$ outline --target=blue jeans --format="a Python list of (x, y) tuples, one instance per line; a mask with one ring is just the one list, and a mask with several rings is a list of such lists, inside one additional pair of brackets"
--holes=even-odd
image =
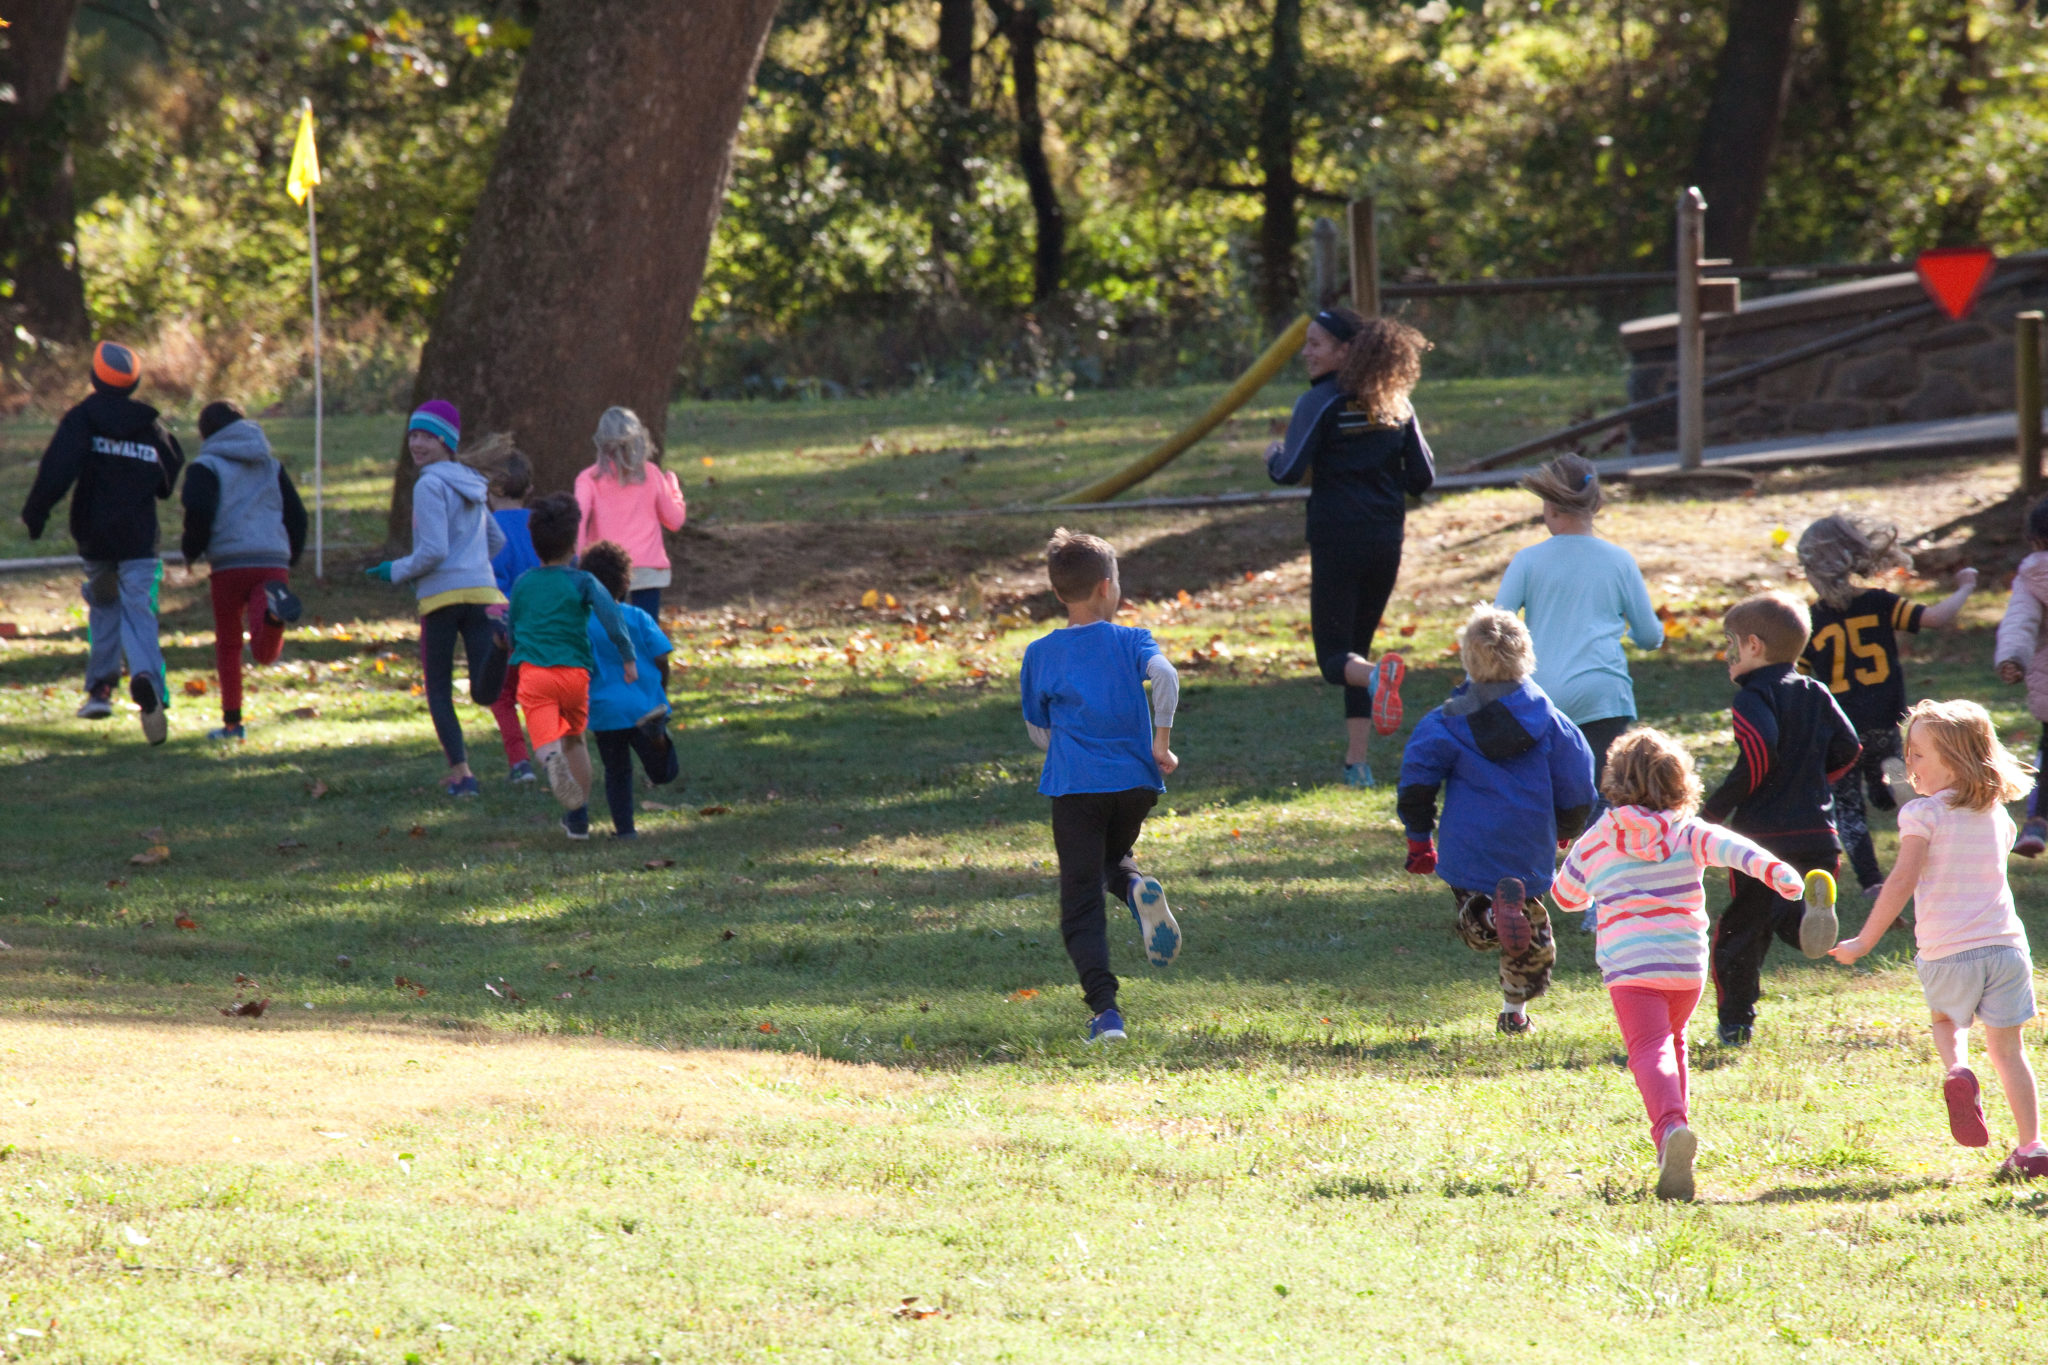
[[(160, 702), (167, 708), (170, 700), (165, 678), (166, 664), (159, 645), (157, 611), (164, 564), (157, 558), (86, 562), (87, 579), (81, 590), (88, 607), (89, 654), (85, 678), (87, 690), (115, 687), (125, 667), (131, 677), (153, 677)], [(112, 576), (114, 589), (106, 602), (94, 599), (93, 581)]]

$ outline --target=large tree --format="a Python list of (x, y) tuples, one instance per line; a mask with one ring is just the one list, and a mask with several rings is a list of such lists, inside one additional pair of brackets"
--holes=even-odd
[[(612, 404), (635, 408), (659, 441), (728, 173), (733, 141), (777, 0), (549, 0), (541, 10), (489, 179), (470, 225), (461, 260), (421, 357), (414, 402), (441, 396), (461, 406), (467, 432), (510, 431), (533, 461), (540, 490), (564, 489), (588, 460), (597, 417)], [(410, 519), (411, 464), (400, 457), (389, 524), (394, 541), (404, 538)]]
[(1784, 114), (1792, 66), (1799, 0), (1728, 0), (1725, 38), (1715, 70), (1713, 91), (1697, 145), (1691, 177), (1707, 199), (1706, 248), (1708, 256), (1747, 263)]
[(998, 28), (1007, 41), (1010, 50), (1012, 89), (1016, 112), (1017, 160), (1033, 209), (1035, 232), (1033, 260), (1033, 301), (1043, 301), (1061, 288), (1065, 262), (1066, 220), (1045, 147), (1046, 126), (1042, 108), (1040, 77), (1040, 48), (1043, 40), (1044, 0), (989, 0)]
[(79, 0), (21, 0), (7, 7), (8, 28), (0, 29), (0, 128), (0, 282), (11, 283), (11, 296), (0, 300), (0, 315), (9, 334), (18, 326), (37, 337), (68, 343), (83, 342), (91, 332), (76, 256), (70, 97), (65, 56)]

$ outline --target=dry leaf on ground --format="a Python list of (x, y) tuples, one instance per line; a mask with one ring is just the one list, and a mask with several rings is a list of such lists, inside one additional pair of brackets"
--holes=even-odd
[(223, 1016), (255, 1018), (260, 1017), (270, 1004), (268, 997), (256, 1000), (238, 1002), (231, 1006), (219, 1007), (219, 1011)]
[(167, 845), (157, 844), (144, 851), (133, 855), (128, 860), (130, 864), (138, 866), (155, 866), (168, 861), (172, 853)]

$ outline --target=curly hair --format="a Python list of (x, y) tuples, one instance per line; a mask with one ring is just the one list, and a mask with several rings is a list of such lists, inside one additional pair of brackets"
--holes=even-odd
[(1898, 547), (1899, 531), (1895, 525), (1845, 512), (1823, 517), (1811, 524), (1801, 535), (1796, 549), (1805, 575), (1822, 602), (1837, 609), (1845, 608), (1858, 590), (1853, 580), (1888, 568), (1913, 566), (1911, 557)]
[(1362, 318), (1347, 309), (1330, 309), (1332, 313), (1348, 322), (1356, 320), (1357, 332), (1347, 344), (1346, 357), (1338, 373), (1337, 388), (1349, 396), (1352, 407), (1382, 424), (1397, 425), (1414, 415), (1409, 396), (1421, 376), (1421, 357), (1432, 345), (1417, 329), (1389, 317)]
[(1640, 727), (1623, 734), (1611, 747), (1598, 783), (1601, 795), (1616, 806), (1638, 806), (1655, 810), (1688, 813), (1697, 808), (1703, 792), (1692, 755), (1679, 741), (1652, 727)]
[(600, 540), (586, 547), (579, 559), (579, 567), (596, 579), (603, 588), (616, 600), (623, 601), (628, 597), (633, 563), (629, 552), (617, 542)]

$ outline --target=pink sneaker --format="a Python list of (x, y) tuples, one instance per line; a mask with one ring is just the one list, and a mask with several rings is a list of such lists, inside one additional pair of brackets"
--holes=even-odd
[(2013, 1181), (2040, 1179), (2048, 1176), (2048, 1148), (2037, 1142), (2029, 1147), (2013, 1151), (1998, 1168), (1997, 1179)]
[(1371, 713), (1375, 731), (1382, 736), (1392, 735), (1398, 730), (1403, 718), (1403, 705), (1400, 690), (1405, 674), (1405, 662), (1399, 653), (1389, 652), (1382, 656), (1377, 667)]
[(1520, 956), (1527, 953), (1533, 945), (1533, 926), (1526, 913), (1526, 887), (1520, 879), (1510, 877), (1499, 880), (1492, 899), (1492, 921), (1504, 956)]
[(2044, 851), (2048, 851), (2048, 820), (2035, 818), (2025, 821), (2012, 851), (2019, 856), (2033, 858), (2040, 856)]
[(1981, 1101), (1981, 1092), (1978, 1080), (1969, 1068), (1958, 1066), (1949, 1071), (1944, 1082), (1943, 1091), (1948, 1111), (1951, 1134), (1957, 1143), (1969, 1147), (1985, 1147), (1990, 1142)]

